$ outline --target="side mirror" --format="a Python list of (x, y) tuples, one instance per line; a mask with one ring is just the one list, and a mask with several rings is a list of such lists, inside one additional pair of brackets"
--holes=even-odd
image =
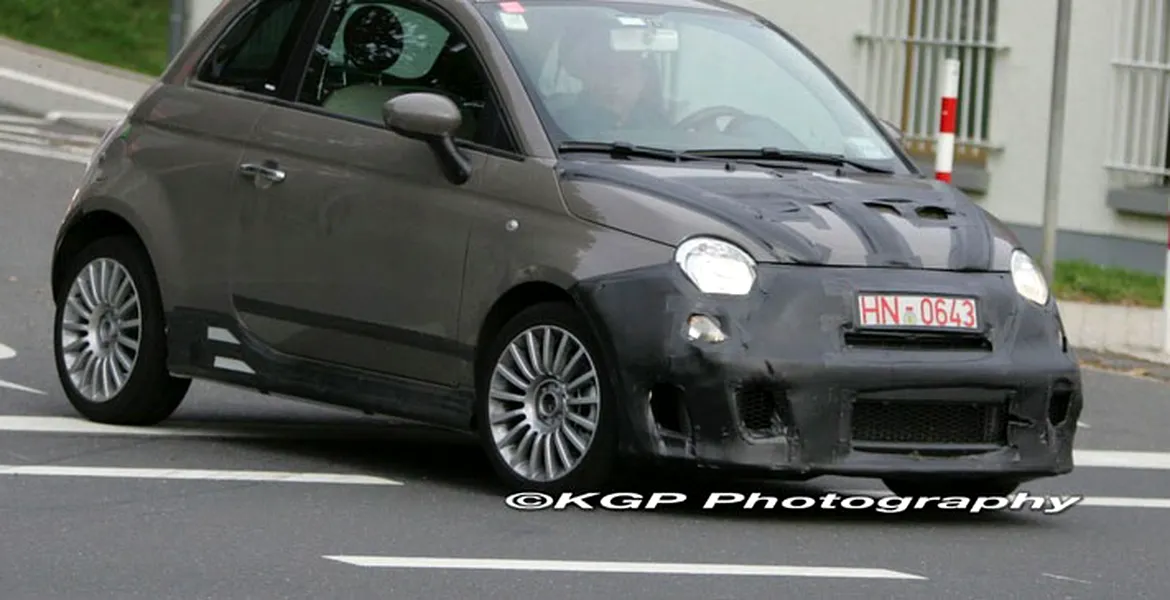
[(897, 126), (885, 119), (879, 119), (882, 125), (890, 136), (899, 142), (902, 142), (904, 138), (904, 132)]
[(435, 152), (448, 178), (459, 186), (470, 178), (471, 164), (459, 151), (454, 142), (453, 134), (462, 124), (462, 114), (457, 105), (447, 97), (432, 93), (418, 92), (400, 95), (384, 102), (382, 112), (385, 126), (393, 132), (402, 136), (427, 143)]

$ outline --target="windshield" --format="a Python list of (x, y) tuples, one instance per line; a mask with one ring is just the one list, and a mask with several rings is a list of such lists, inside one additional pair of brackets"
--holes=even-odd
[(783, 36), (751, 18), (733, 14), (671, 6), (541, 1), (488, 4), (481, 8), (513, 58), (554, 141), (618, 142), (676, 150), (755, 150), (764, 149), (836, 154), (906, 173), (898, 155), (872, 122), (816, 64)]

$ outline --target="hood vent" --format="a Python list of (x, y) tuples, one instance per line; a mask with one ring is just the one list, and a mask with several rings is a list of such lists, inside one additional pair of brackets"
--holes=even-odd
[(916, 209), (916, 213), (920, 218), (934, 220), (946, 220), (950, 215), (954, 214), (953, 211), (944, 207), (936, 206), (923, 206)]
[(886, 213), (896, 216), (901, 216), (900, 211), (891, 204), (880, 202), (866, 202), (865, 205), (879, 212)]
[[(927, 205), (914, 208), (914, 213), (918, 218), (926, 220), (935, 220), (944, 221), (954, 214), (954, 211), (945, 207), (933, 205)], [(902, 216), (902, 212), (895, 206), (894, 202), (899, 202), (892, 200), (887, 201), (875, 201), (865, 202), (866, 206), (879, 212), (897, 216)]]

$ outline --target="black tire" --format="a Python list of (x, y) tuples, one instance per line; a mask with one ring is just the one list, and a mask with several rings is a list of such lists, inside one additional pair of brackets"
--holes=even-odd
[[(507, 322), (486, 348), (477, 377), (476, 417), (480, 442), (498, 476), (511, 491), (530, 491), (554, 494), (570, 491), (579, 492), (598, 490), (609, 482), (614, 475), (617, 450), (618, 404), (610, 374), (609, 361), (585, 319), (572, 306), (565, 303), (543, 303), (526, 309)], [(570, 333), (584, 348), (597, 374), (596, 381), (599, 399), (599, 415), (593, 437), (579, 462), (562, 476), (549, 480), (539, 480), (521, 475), (512, 469), (496, 445), (490, 413), (489, 391), (498, 362), (504, 357), (510, 343), (528, 329), (540, 326), (551, 326)], [(535, 410), (535, 402), (529, 402), (529, 410)], [(557, 464), (565, 464), (558, 457)]]
[[(54, 315), (54, 357), (59, 379), (69, 402), (81, 415), (93, 421), (107, 424), (144, 426), (157, 424), (170, 416), (182, 402), (191, 384), (191, 379), (172, 377), (167, 368), (167, 349), (165, 323), (159, 288), (146, 254), (136, 239), (120, 236), (97, 239), (70, 259), (65, 272)], [(121, 265), (129, 275), (138, 296), (139, 325), (137, 354), (121, 389), (102, 401), (91, 400), (73, 383), (67, 368), (67, 356), (62, 343), (64, 336), (63, 322), (70, 294), (81, 271), (97, 259), (109, 259)], [(122, 346), (124, 356), (127, 347)]]
[(946, 479), (886, 479), (882, 482), (895, 495), (905, 497), (960, 497), (969, 498), (995, 496), (1007, 496), (1015, 492), (1021, 483), (1015, 480), (1000, 478)]

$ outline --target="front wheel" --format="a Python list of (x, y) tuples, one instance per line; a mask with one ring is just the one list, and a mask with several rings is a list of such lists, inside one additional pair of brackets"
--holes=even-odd
[(532, 306), (508, 321), (487, 350), (484, 367), (478, 375), (478, 421), (481, 441), (497, 474), (513, 489), (554, 493), (569, 491), (589, 491), (605, 484), (613, 471), (617, 437), (616, 399), (599, 344), (582, 316), (568, 304), (551, 303)]
[(905, 497), (959, 497), (968, 498), (1002, 496), (1008, 496), (1017, 490), (1021, 483), (1010, 479), (992, 478), (977, 478), (973, 479), (886, 479), (882, 482), (895, 495)]
[(145, 253), (134, 240), (124, 237), (110, 237), (94, 241), (70, 260), (56, 308), (54, 324), (54, 355), (59, 378), (69, 402), (86, 418), (101, 423), (124, 425), (153, 425), (170, 416), (186, 395), (192, 380), (170, 376), (166, 363), (166, 336), (161, 298)]

